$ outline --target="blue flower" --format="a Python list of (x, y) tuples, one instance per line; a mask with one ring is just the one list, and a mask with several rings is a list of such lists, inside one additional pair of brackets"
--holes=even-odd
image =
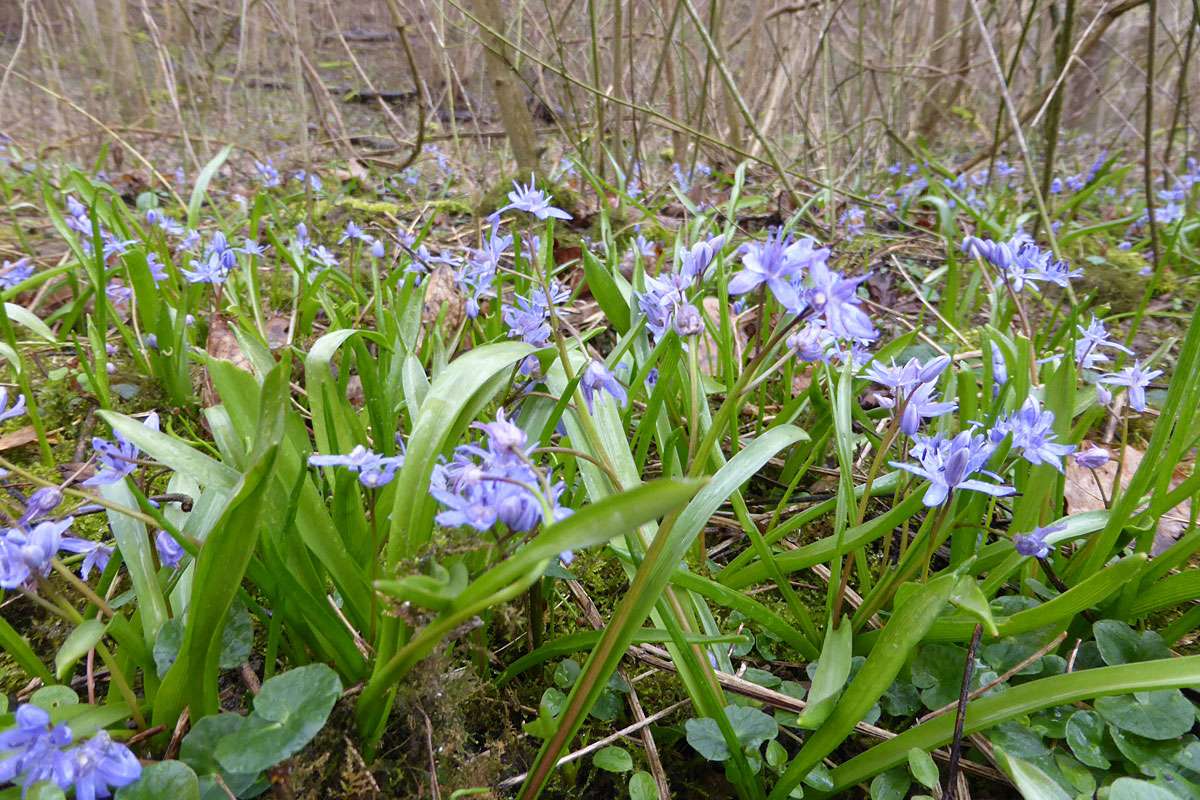
[(1101, 384), (1127, 387), (1130, 406), (1137, 412), (1144, 412), (1146, 408), (1145, 390), (1152, 381), (1163, 374), (1163, 370), (1145, 370), (1140, 362), (1136, 362), (1133, 366), (1124, 368), (1120, 373), (1108, 373), (1099, 377), (1097, 382)]
[(661, 339), (672, 326), (675, 314), (678, 309), (688, 304), (687, 292), (692, 283), (685, 275), (663, 271), (659, 276), (645, 276), (646, 292), (635, 293), (639, 308), (646, 318), (646, 326), (655, 339)]
[(111, 797), (113, 789), (123, 787), (136, 782), (141, 776), (141, 764), (128, 747), (111, 739), (107, 732), (101, 730), (80, 746), (71, 750), (67, 754), (71, 759), (76, 800), (92, 800)]
[(1036, 528), (1028, 534), (1018, 534), (1013, 536), (1013, 543), (1018, 553), (1023, 556), (1034, 557), (1040, 559), (1047, 558), (1054, 549), (1054, 545), (1045, 541), (1047, 535), (1067, 529), (1065, 523), (1060, 524)]
[(281, 183), (281, 177), (279, 172), (273, 165), (271, 158), (268, 157), (265, 163), (254, 160), (254, 166), (256, 171), (263, 186), (267, 188), (278, 187)]
[(369, 488), (378, 488), (390, 482), (394, 477), (396, 470), (403, 465), (404, 456), (384, 456), (374, 452), (361, 445), (357, 445), (346, 455), (311, 455), (308, 460), (309, 466), (328, 467), (342, 467), (358, 474), (360, 483)]
[(15, 714), (16, 727), (0, 732), (0, 780), (0, 784), (19, 783), (26, 791), (37, 782), (51, 781), (64, 790), (70, 787), (74, 770), (71, 761), (62, 749), (72, 741), (71, 730), (65, 724), (51, 725), (49, 712), (31, 704), (21, 704)]
[(786, 345), (802, 362), (828, 362), (831, 350), (836, 345), (835, 338), (819, 320), (807, 323), (803, 328), (788, 336), (786, 340)]
[(698, 280), (703, 281), (716, 256), (723, 249), (726, 237), (723, 235), (719, 235), (697, 243), (682, 253), (679, 273), (691, 282)]
[(27, 256), (14, 262), (5, 260), (0, 271), (0, 287), (7, 289), (12, 289), (31, 277), (34, 272), (34, 266)]
[(32, 527), (20, 527), (10, 528), (0, 533), (0, 588), (13, 589), (21, 586), (34, 577), (48, 574), (52, 559), (63, 546), (63, 534), (73, 523), (72, 516), (56, 521), (43, 521)]
[(699, 310), (694, 305), (686, 304), (676, 308), (673, 328), (679, 336), (685, 338), (703, 333), (705, 329), (704, 322)]
[(948, 355), (929, 360), (928, 364), (923, 364), (913, 357), (903, 367), (897, 367), (894, 363), (889, 367), (874, 363), (865, 374), (874, 381), (892, 389), (892, 397), (878, 397), (880, 405), (887, 408), (897, 408), (901, 410), (900, 430), (908, 436), (913, 436), (919, 428), (922, 419), (936, 418), (957, 409), (957, 402), (939, 402), (932, 396), (936, 388), (936, 380), (950, 363)]
[(565, 220), (572, 219), (571, 215), (566, 212), (551, 205), (548, 197), (544, 192), (536, 188), (536, 178), (531, 174), (531, 181), (527, 186), (519, 184), (515, 179), (513, 182), (514, 190), (508, 193), (509, 204), (499, 209), (496, 213), (500, 213), (512, 209), (523, 211), (533, 215), (539, 220), (550, 218)]
[(865, 212), (859, 206), (851, 206), (840, 215), (838, 223), (846, 227), (847, 238), (851, 240), (865, 233), (865, 222), (866, 224)]
[(1007, 496), (1015, 493), (1015, 489), (1008, 486), (992, 484), (970, 477), (977, 473), (1000, 479), (982, 469), (994, 451), (994, 446), (982, 435), (975, 435), (968, 431), (964, 431), (950, 440), (940, 435), (930, 437), (916, 436), (917, 444), (912, 451), (912, 457), (917, 460), (918, 464), (890, 462), (891, 466), (912, 473), (931, 481), (922, 501), (928, 507), (940, 506), (945, 502), (956, 488), (981, 492), (994, 496)]
[(384, 242), (380, 239), (375, 239), (371, 242), (370, 255), (376, 259), (381, 259), (385, 257), (386, 253), (386, 248)]
[(993, 443), (999, 443), (1006, 435), (1011, 434), (1014, 447), (1020, 450), (1023, 457), (1033, 465), (1048, 464), (1063, 473), (1062, 458), (1076, 450), (1075, 445), (1056, 443), (1057, 435), (1053, 430), (1054, 412), (1042, 409), (1036, 397), (1030, 395), (1018, 411), (998, 420), (991, 433)]
[(1105, 362), (1110, 360), (1106, 354), (1100, 352), (1100, 348), (1110, 348), (1132, 355), (1132, 350), (1117, 342), (1111, 340), (1103, 322), (1097, 319), (1093, 314), (1087, 327), (1076, 325), (1080, 337), (1076, 340), (1075, 351), (1075, 359), (1078, 364), (1085, 369), (1094, 369), (1099, 362)]
[(114, 279), (107, 284), (105, 291), (107, 297), (114, 306), (120, 306), (126, 303), (132, 298), (133, 292), (131, 288), (126, 286), (118, 279)]
[(458, 446), (451, 462), (435, 466), (429, 491), (445, 509), (435, 517), (438, 524), (447, 527), (470, 527), (482, 533), (500, 522), (513, 532), (528, 532), (544, 519), (543, 506), (534, 491), (550, 489), (545, 499), (555, 520), (564, 518), (571, 512), (558, 503), (565, 486), (561, 483), (550, 485), (547, 477), (533, 465), (532, 455), (537, 443), (530, 445), (526, 433), (508, 420), (501, 409), (493, 423), (475, 423), (472, 427), (483, 431), (487, 439), (485, 445), (469, 444)]
[(160, 530), (156, 533), (155, 544), (160, 563), (164, 566), (173, 569), (179, 565), (186, 553), (183, 547), (166, 530)]
[(585, 370), (579, 384), (589, 410), (593, 409), (593, 399), (595, 394), (601, 391), (606, 392), (616, 400), (619, 406), (624, 406), (627, 401), (627, 395), (624, 388), (613, 373), (607, 369), (603, 363), (596, 360), (591, 360)]
[(236, 252), (230, 247), (224, 234), (218, 231), (213, 234), (200, 260), (190, 259), (191, 270), (180, 270), (189, 283), (219, 284), (224, 282), (230, 273), (237, 265)]
[(1103, 448), (1095, 446), (1091, 446), (1074, 454), (1072, 458), (1078, 466), (1093, 470), (1098, 469), (1106, 465), (1111, 458), (1109, 451)]
[(7, 387), (0, 387), (0, 423), (22, 416), (26, 411), (26, 402), (23, 394), (19, 394), (11, 408), (9, 406), (9, 393)]
[[(93, 437), (94, 457), (101, 463), (101, 470), (82, 483), (87, 486), (97, 486), (115, 483), (133, 472), (136, 468), (140, 450), (120, 433), (115, 432), (116, 444), (99, 437)], [(159, 419), (157, 413), (151, 412), (144, 421), (143, 426), (152, 431), (159, 431)]]
[(352, 220), (348, 221), (342, 235), (338, 241), (338, 245), (343, 244), (349, 240), (357, 240), (365, 243), (369, 243), (373, 241), (373, 237), (370, 236)]
[(25, 504), (25, 510), (17, 523), (21, 526), (25, 526), (44, 517), (60, 505), (63, 499), (63, 494), (58, 487), (49, 486), (39, 488), (30, 495)]
[(169, 277), (164, 266), (159, 259), (157, 253), (149, 252), (146, 256), (147, 267), (153, 280), (157, 284)]
[(829, 254), (828, 248), (814, 249), (815, 241), (808, 236), (795, 243), (780, 230), (776, 230), (762, 243), (747, 243), (741, 247), (743, 270), (739, 272), (729, 281), (728, 290), (731, 295), (740, 295), (748, 293), (765, 284), (783, 307), (793, 313), (798, 313), (801, 303), (797, 285), (803, 277), (803, 270), (818, 265), (824, 266)]
[(519, 295), (515, 296), (516, 306), (505, 306), (502, 311), (503, 320), (508, 327), (510, 337), (519, 338), (536, 347), (545, 347), (549, 342), (551, 329), (548, 321), (553, 308), (569, 299), (569, 292), (556, 281), (551, 281), (548, 297), (543, 289), (533, 289), (528, 298)]
[(86, 554), (80, 566), (80, 576), (86, 580), (94, 568), (99, 574), (105, 570), (113, 553), (113, 548), (98, 542), (71, 537), (63, 537), (59, 549), (78, 554)]
[(319, 269), (329, 269), (338, 267), (338, 261), (335, 255), (323, 245), (310, 246), (309, 253), (312, 259), (316, 262)]
[(804, 302), (824, 318), (827, 328), (838, 338), (870, 341), (876, 338), (878, 334), (868, 315), (859, 308), (860, 301), (856, 293), (858, 285), (865, 281), (867, 276), (847, 280), (839, 273), (828, 269), (824, 259), (812, 261), (809, 272), (811, 286), (805, 291)]

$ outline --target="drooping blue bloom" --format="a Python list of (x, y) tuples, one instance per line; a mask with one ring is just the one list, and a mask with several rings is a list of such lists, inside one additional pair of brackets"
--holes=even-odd
[(80, 576), (86, 580), (94, 568), (99, 574), (105, 570), (113, 553), (113, 548), (98, 542), (70, 537), (63, 537), (60, 546), (61, 550), (78, 554), (86, 554), (80, 566)]
[(31, 704), (21, 704), (15, 714), (15, 727), (0, 732), (0, 785), (11, 783), (18, 784), (27, 790), (36, 783), (47, 781), (54, 783), (64, 790), (70, 787), (74, 770), (70, 759), (62, 750), (71, 743), (72, 735), (66, 724), (51, 725), (49, 712)]
[(364, 445), (357, 445), (346, 455), (311, 455), (308, 460), (309, 466), (326, 467), (342, 467), (358, 474), (360, 483), (369, 488), (378, 488), (388, 483), (394, 478), (396, 470), (403, 465), (404, 459), (403, 455), (393, 456), (384, 456), (369, 450)]
[[(544, 492), (549, 480), (533, 465), (532, 454), (537, 444), (528, 444), (526, 433), (506, 418), (502, 409), (493, 423), (477, 423), (471, 426), (484, 432), (487, 441), (481, 446), (476, 444), (459, 445), (451, 462), (435, 466), (429, 492), (446, 508), (435, 517), (438, 524), (448, 527), (470, 527), (483, 533), (499, 522), (515, 533), (529, 531), (542, 521), (544, 516), (542, 505), (534, 491)], [(564, 518), (571, 512), (558, 504), (565, 485), (558, 483), (549, 486), (550, 490), (545, 499), (555, 520)]]
[[(101, 468), (96, 474), (82, 483), (87, 486), (100, 486), (118, 482), (135, 470), (140, 452), (139, 448), (117, 431), (115, 435), (116, 443), (97, 437), (92, 438), (94, 457), (99, 461)], [(151, 412), (143, 422), (145, 428), (157, 432), (159, 428), (159, 419), (157, 413)]]
[(386, 248), (384, 243), (381, 239), (375, 238), (371, 243), (370, 252), (371, 256), (376, 259), (383, 259), (386, 254)]
[(105, 294), (114, 306), (120, 306), (127, 303), (132, 298), (133, 292), (131, 288), (126, 286), (118, 279), (114, 279), (106, 285)]
[(165, 530), (158, 530), (155, 539), (155, 544), (160, 563), (164, 566), (171, 569), (178, 567), (186, 553), (183, 547)]
[(1063, 183), (1061, 179), (1056, 176), (1052, 180), (1049, 187), (1050, 194), (1060, 194), (1063, 189)]
[(972, 236), (966, 237), (962, 244), (963, 252), (987, 261), (1000, 270), (1002, 279), (1010, 285), (1014, 292), (1021, 292), (1026, 285), (1037, 291), (1037, 282), (1043, 281), (1066, 287), (1070, 279), (1082, 275), (1082, 270), (1071, 270), (1066, 262), (1055, 258), (1050, 251), (1044, 251), (1025, 234), (1019, 233), (1006, 242), (997, 242)]
[(816, 241), (807, 236), (794, 242), (780, 230), (776, 230), (762, 243), (754, 242), (743, 245), (740, 249), (744, 269), (739, 272), (729, 281), (728, 290), (731, 295), (740, 295), (748, 293), (765, 284), (784, 308), (796, 314), (802, 303), (796, 285), (803, 279), (803, 270), (825, 265), (830, 251), (826, 248), (814, 248)]
[(305, 222), (298, 222), (295, 228), (295, 234), (293, 238), (293, 243), (301, 249), (307, 248), (311, 241)]
[(682, 252), (679, 273), (690, 281), (703, 281), (716, 256), (723, 249), (726, 238), (723, 234), (696, 243), (690, 248)]
[(521, 185), (515, 179), (513, 182), (514, 190), (508, 193), (509, 204), (499, 209), (497, 214), (511, 209), (523, 211), (534, 216), (539, 220), (550, 218), (565, 220), (572, 219), (571, 215), (564, 211), (551, 205), (546, 193), (536, 188), (536, 178), (532, 175), (529, 185)]
[(1145, 370), (1140, 362), (1136, 362), (1133, 366), (1125, 368), (1118, 373), (1108, 373), (1097, 378), (1098, 384), (1128, 387), (1129, 405), (1137, 412), (1144, 412), (1146, 408), (1145, 390), (1151, 382), (1163, 374), (1163, 370)]
[(1087, 469), (1098, 469), (1106, 465), (1111, 458), (1111, 455), (1107, 449), (1096, 446), (1091, 446), (1074, 454), (1072, 457), (1076, 464)]
[(314, 192), (320, 192), (323, 187), (322, 180), (316, 172), (309, 173), (304, 170), (298, 170), (292, 174), (292, 179), (303, 184), (307, 184)]
[(847, 238), (851, 240), (864, 234), (866, 229), (866, 218), (864, 210), (857, 206), (851, 206), (844, 211), (840, 216), (838, 221), (846, 230)]
[(260, 181), (265, 188), (272, 188), (281, 185), (281, 176), (277, 169), (273, 166), (272, 160), (269, 156), (265, 163), (255, 160), (254, 165)]
[(802, 362), (828, 362), (832, 349), (836, 346), (835, 337), (824, 326), (820, 320), (808, 322), (803, 328), (788, 336), (785, 343), (789, 350), (795, 353)]
[(857, 288), (868, 276), (849, 279), (829, 269), (823, 258), (810, 263), (809, 274), (810, 286), (805, 290), (803, 302), (824, 319), (827, 328), (838, 338), (871, 342), (878, 334), (869, 317), (859, 306), (860, 300), (857, 295)]
[(114, 790), (136, 782), (141, 776), (142, 769), (139, 761), (125, 744), (113, 741), (106, 731), (100, 730), (81, 746), (68, 751), (67, 756), (71, 759), (72, 775), (76, 800), (93, 800), (111, 797)]
[(1067, 177), (1065, 182), (1068, 188), (1073, 192), (1079, 192), (1086, 186), (1087, 181), (1082, 174), (1076, 174)]
[(63, 534), (73, 523), (73, 517), (40, 522), (32, 527), (21, 527), (9, 528), (0, 533), (0, 588), (13, 589), (21, 586), (35, 576), (43, 576), (49, 573), (51, 561), (63, 546)]
[(993, 340), (990, 344), (991, 363), (993, 380), (993, 397), (998, 396), (1001, 389), (1007, 382), (1008, 378), (1006, 361), (1002, 352), (998, 345)]
[(1093, 314), (1087, 327), (1076, 325), (1080, 337), (1076, 340), (1075, 351), (1075, 360), (1083, 369), (1095, 369), (1098, 363), (1109, 361), (1109, 356), (1101, 351), (1101, 348), (1111, 348), (1131, 355), (1133, 351), (1118, 342), (1111, 340), (1103, 322), (1097, 319)]
[(698, 335), (704, 332), (705, 328), (704, 322), (700, 312), (694, 305), (684, 304), (676, 308), (673, 326), (679, 336), (685, 338)]
[(964, 431), (949, 439), (939, 435), (931, 437), (916, 436), (917, 445), (911, 451), (918, 464), (890, 462), (893, 467), (912, 473), (931, 481), (922, 501), (928, 507), (939, 506), (946, 502), (952, 492), (957, 489), (976, 491), (999, 497), (1014, 494), (1015, 488), (1008, 486), (989, 483), (970, 477), (977, 473), (1000, 480), (997, 476), (982, 469), (994, 451), (994, 447), (985, 436)]
[(319, 269), (330, 269), (338, 267), (338, 261), (335, 255), (323, 245), (316, 245), (309, 248), (309, 256), (315, 261)]
[(11, 289), (22, 283), (33, 275), (35, 268), (30, 258), (26, 257), (13, 262), (5, 260), (0, 271), (0, 288)]
[(897, 366), (893, 360), (890, 366), (877, 362), (872, 364), (865, 373), (865, 377), (892, 390), (898, 398), (906, 395), (920, 385), (934, 381), (941, 375), (951, 362), (950, 356), (937, 356), (925, 364), (913, 357), (903, 365)]
[(18, 526), (25, 526), (40, 519), (48, 514), (60, 505), (63, 499), (63, 493), (58, 487), (48, 486), (39, 488), (30, 495), (25, 504), (25, 509), (18, 522)]
[(593, 409), (593, 399), (596, 393), (603, 391), (612, 396), (619, 406), (624, 406), (627, 401), (627, 395), (625, 389), (613, 373), (600, 361), (591, 360), (585, 370), (579, 384), (589, 410)]
[(153, 281), (157, 284), (163, 280), (167, 279), (168, 275), (157, 254), (149, 251), (146, 255), (147, 266)]
[(1043, 527), (1037, 527), (1028, 534), (1018, 534), (1013, 536), (1013, 543), (1018, 553), (1024, 556), (1042, 559), (1047, 558), (1054, 549), (1054, 545), (1045, 541), (1048, 534), (1066, 530), (1065, 522), (1060, 524)]
[(680, 308), (688, 304), (687, 292), (693, 282), (680, 273), (664, 272), (657, 276), (645, 276), (646, 291), (636, 294), (639, 308), (646, 318), (646, 327), (655, 339), (661, 339), (672, 326), (676, 312)]
[(361, 227), (352, 220), (348, 221), (342, 234), (338, 241), (339, 245), (351, 240), (357, 240), (366, 243), (373, 241), (373, 237), (369, 236)]
[(957, 409), (957, 401), (943, 402), (935, 399), (936, 384), (931, 382), (921, 384), (907, 394), (902, 402), (886, 397), (879, 397), (880, 405), (887, 408), (901, 407), (900, 431), (909, 436), (915, 435), (923, 419), (930, 419), (942, 416)]
[(18, 394), (16, 400), (10, 409), (9, 404), (9, 393), (7, 387), (0, 387), (0, 423), (22, 416), (26, 411), (26, 402), (24, 394)]
[(866, 372), (866, 376), (892, 390), (892, 397), (881, 396), (877, 399), (882, 407), (901, 409), (900, 430), (908, 436), (914, 436), (923, 419), (936, 418), (957, 409), (957, 402), (941, 402), (935, 399), (933, 393), (936, 389), (936, 380), (951, 362), (949, 356), (941, 356), (930, 360), (926, 365), (913, 358), (899, 368), (894, 363), (889, 367), (877, 363), (870, 366)]
[(1063, 473), (1062, 458), (1076, 450), (1075, 445), (1056, 443), (1057, 435), (1053, 429), (1055, 414), (1048, 410), (1043, 410), (1037, 398), (1030, 394), (1018, 411), (997, 421), (990, 434), (992, 442), (997, 444), (1011, 433), (1013, 446), (1021, 451), (1023, 457), (1033, 465), (1048, 464)]

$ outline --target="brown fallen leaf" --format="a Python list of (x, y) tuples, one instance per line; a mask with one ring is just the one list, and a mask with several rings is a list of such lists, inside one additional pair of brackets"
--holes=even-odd
[[(706, 329), (700, 336), (697, 358), (701, 373), (712, 377), (720, 372), (720, 349), (716, 340)], [(748, 314), (734, 318), (734, 362), (739, 364), (748, 340)], [(701, 310), (713, 327), (719, 330), (721, 313), (719, 299), (715, 297), (706, 297), (702, 302)]]
[[(1117, 460), (1120, 456), (1120, 448), (1110, 448), (1113, 457), (1109, 462), (1094, 471), (1078, 465), (1072, 458), (1066, 458), (1064, 496), (1068, 512), (1072, 514), (1105, 509), (1105, 498), (1111, 499), (1117, 471)], [(1159, 520), (1152, 552), (1155, 556), (1171, 545), (1186, 530), (1190, 516), (1190, 499), (1165, 513)], [(1121, 490), (1126, 489), (1144, 457), (1144, 452), (1132, 446), (1125, 446), (1120, 479)], [(1170, 482), (1170, 487), (1175, 487), (1186, 477), (1190, 469), (1177, 468)]]
[[(211, 318), (205, 348), (207, 353), (214, 358), (231, 362), (239, 368), (249, 372), (253, 372), (252, 363), (243, 351), (232, 328), (222, 316), (216, 314)], [(214, 388), (209, 374), (205, 370), (201, 392), (201, 399), (204, 406), (208, 407), (220, 404), (220, 399)]]
[(422, 330), (428, 330), (438, 319), (445, 306), (445, 315), (440, 329), (444, 339), (449, 339), (462, 323), (466, 313), (465, 298), (455, 283), (455, 273), (449, 266), (440, 265), (427, 276), (422, 314)]
[(35, 429), (31, 426), (26, 426), (10, 432), (0, 435), (0, 451), (5, 451), (30, 444), (37, 441), (37, 435)]

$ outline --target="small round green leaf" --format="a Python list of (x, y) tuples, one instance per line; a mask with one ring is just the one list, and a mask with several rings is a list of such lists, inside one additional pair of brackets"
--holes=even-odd
[(200, 800), (199, 781), (194, 771), (183, 762), (172, 760), (155, 763), (144, 768), (140, 780), (119, 790), (116, 794), (115, 800), (162, 800), (167, 797), (173, 800)]
[(1153, 740), (1165, 740), (1176, 739), (1189, 731), (1195, 720), (1195, 709), (1180, 690), (1157, 691), (1098, 698), (1095, 703), (1096, 710), (1106, 721), (1118, 728)]
[(1176, 796), (1169, 791), (1146, 781), (1127, 777), (1123, 777), (1115, 781), (1110, 788), (1109, 795), (1109, 800), (1176, 800)]
[(908, 753), (908, 762), (910, 771), (913, 777), (924, 786), (931, 789), (940, 784), (940, 776), (938, 768), (932, 757), (926, 752), (918, 748), (911, 748)]
[(690, 719), (685, 722), (686, 739), (691, 746), (706, 759), (710, 761), (725, 761), (731, 756), (730, 752), (718, 725), (715, 720), (707, 717)]
[(645, 771), (637, 771), (630, 779), (628, 787), (630, 796), (630, 800), (659, 800), (658, 787), (652, 775)]
[(1095, 713), (1087, 711), (1078, 711), (1072, 715), (1067, 724), (1065, 737), (1068, 745), (1078, 760), (1087, 765), (1099, 769), (1107, 769), (1112, 765), (1103, 750), (1103, 740), (1106, 727), (1103, 721)]
[(215, 754), (223, 769), (235, 773), (255, 773), (269, 768), (302, 749), (321, 728), (341, 692), (341, 682), (334, 670), (323, 664), (313, 664), (291, 670), (267, 680), (254, 700), (254, 711), (245, 721), (239, 730), (222, 740), (216, 747)]
[(905, 800), (912, 782), (907, 770), (895, 768), (877, 775), (870, 784), (870, 800)]
[(609, 772), (620, 773), (631, 771), (633, 767), (633, 761), (631, 755), (623, 747), (609, 746), (598, 751), (593, 758), (593, 764), (598, 768)]

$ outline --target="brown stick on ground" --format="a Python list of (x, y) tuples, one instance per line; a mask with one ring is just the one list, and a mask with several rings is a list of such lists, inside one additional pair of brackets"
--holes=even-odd
[(944, 796), (945, 800), (954, 800), (957, 795), (962, 742), (967, 702), (970, 692), (970, 683), (974, 673), (975, 657), (982, 635), (982, 624), (976, 624), (965, 660), (963, 677), (957, 709), (953, 740), (951, 746), (946, 785)]

